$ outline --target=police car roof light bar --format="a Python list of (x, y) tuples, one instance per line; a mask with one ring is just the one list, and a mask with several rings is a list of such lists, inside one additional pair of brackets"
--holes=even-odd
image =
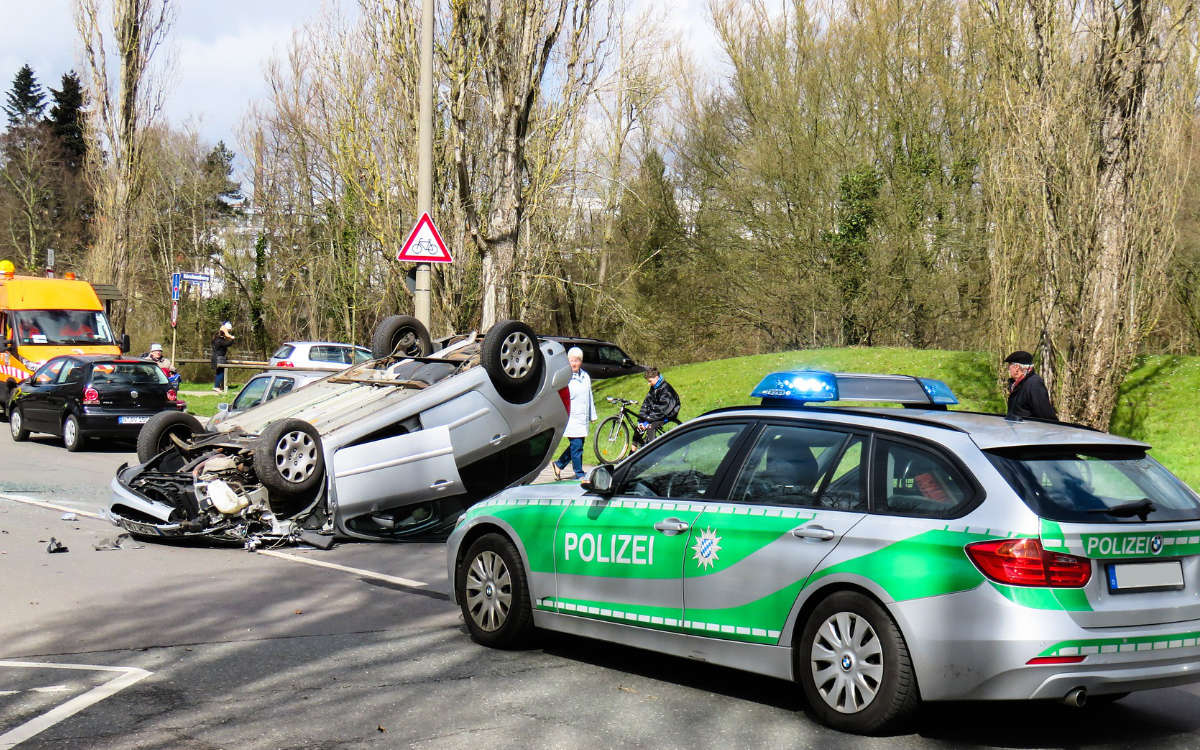
[(950, 404), (957, 404), (958, 400), (951, 389), (942, 381), (905, 375), (887, 375), (856, 373), (837, 373), (808, 369), (772, 373), (766, 376), (751, 393), (751, 397), (763, 399), (763, 405), (796, 406), (815, 402), (848, 401), (897, 403), (909, 408), (921, 408), (943, 410)]

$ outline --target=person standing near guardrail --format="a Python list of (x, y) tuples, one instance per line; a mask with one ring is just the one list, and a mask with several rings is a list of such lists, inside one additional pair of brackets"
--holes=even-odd
[(582, 369), (583, 353), (579, 347), (572, 347), (567, 354), (572, 373), (568, 386), (570, 402), (569, 416), (564, 436), (568, 438), (568, 446), (553, 464), (555, 477), (561, 479), (561, 472), (569, 461), (572, 465), (576, 480), (584, 479), (582, 459), (584, 442), (589, 430), (589, 423), (598, 418), (592, 391), (591, 379), (587, 372)]
[(214, 368), (214, 391), (222, 392), (225, 381), (225, 369), (221, 366), (227, 362), (227, 354), (235, 338), (232, 332), (232, 325), (230, 321), (225, 321), (212, 339), (211, 348), (211, 362)]

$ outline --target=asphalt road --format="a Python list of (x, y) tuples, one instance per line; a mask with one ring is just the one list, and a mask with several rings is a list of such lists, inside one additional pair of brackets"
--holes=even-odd
[[(485, 650), (467, 639), (458, 612), (450, 605), (441, 544), (342, 544), (329, 551), (285, 549), (271, 555), (224, 548), (147, 544), (137, 548), (96, 550), (118, 530), (85, 514), (101, 511), (115, 466), (133, 459), (128, 446), (71, 455), (49, 439), (16, 445), (0, 434), (0, 750), (20, 741), (21, 748), (317, 748), (392, 747), (715, 748), (748, 747), (852, 748), (1065, 747), (1193, 748), (1200, 745), (1200, 687), (1144, 692), (1105, 709), (1069, 709), (1055, 705), (940, 704), (927, 707), (909, 732), (885, 738), (852, 737), (827, 730), (810, 720), (796, 688), (788, 683), (582, 639), (545, 635), (534, 649), (512, 652)], [(46, 503), (79, 511), (75, 521), (62, 520), (63, 511), (30, 503)], [(46, 553), (51, 536), (68, 546), (67, 553)]]

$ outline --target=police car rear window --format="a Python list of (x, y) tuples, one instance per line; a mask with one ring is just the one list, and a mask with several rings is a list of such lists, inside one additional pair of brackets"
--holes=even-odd
[(1186, 520), (1200, 520), (1200, 497), (1185, 484), (1142, 450), (1135, 447), (1100, 448), (1071, 446), (1041, 446), (989, 450), (985, 452), (994, 466), (1027, 505), (1042, 518), (1063, 522), (1098, 524), (1149, 523)]

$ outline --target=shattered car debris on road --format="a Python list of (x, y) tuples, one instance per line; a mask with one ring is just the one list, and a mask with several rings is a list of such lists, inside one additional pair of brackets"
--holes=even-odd
[(202, 537), (254, 547), (324, 537), (388, 540), (447, 532), (470, 504), (508, 486), (532, 480), (545, 467), (565, 428), (569, 367), (563, 347), (555, 341), (540, 341), (529, 327), (518, 321), (500, 321), (485, 334), (457, 335), (430, 356), (428, 334), (417, 320), (397, 315), (382, 322), (375, 336), (375, 358), (234, 416), (209, 433), (192, 416), (170, 411), (155, 416), (139, 436), (138, 466), (122, 465), (112, 483), (111, 521), (138, 537)]

